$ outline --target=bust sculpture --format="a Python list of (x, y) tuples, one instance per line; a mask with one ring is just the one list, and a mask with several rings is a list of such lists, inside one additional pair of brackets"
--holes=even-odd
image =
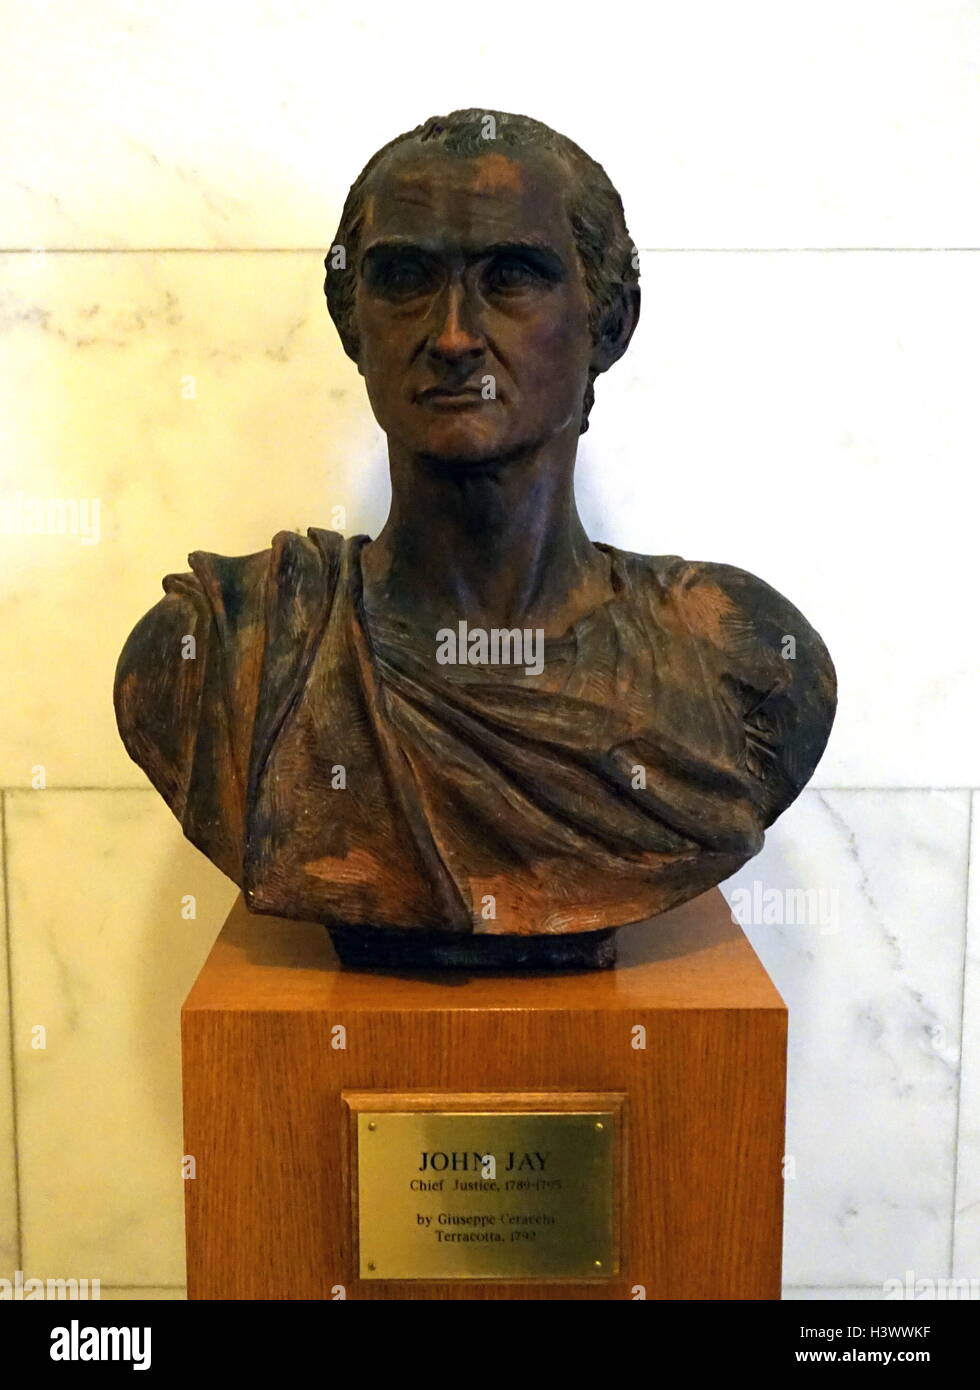
[(430, 120), (377, 152), (351, 189), (327, 264), (327, 306), (389, 443), (391, 512), (376, 539), (317, 529), (276, 534), (269, 549), (236, 559), (197, 550), (129, 637), (116, 670), (115, 707), (124, 744), (177, 816), (187, 837), (240, 886), (251, 911), (324, 922), (345, 962), (527, 966), (610, 963), (616, 927), (650, 918), (724, 880), (761, 849), (765, 830), (798, 795), (822, 754), (835, 713), (835, 672), (822, 640), (791, 603), (759, 579), (733, 566), (635, 554), (588, 540), (573, 500), (577, 438), (587, 428), (596, 379), (625, 353), (639, 315), (638, 266), (618, 195), (601, 167), (568, 139), (524, 116), (466, 110)]

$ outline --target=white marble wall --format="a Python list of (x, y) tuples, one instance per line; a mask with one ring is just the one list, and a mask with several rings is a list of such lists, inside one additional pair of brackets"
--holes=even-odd
[[(770, 832), (763, 852), (725, 886), (727, 895), (790, 1008), (786, 1206), (785, 1281), (794, 1290), (843, 1286), (877, 1289), (913, 1270), (917, 1281), (950, 1278), (955, 1238), (957, 1278), (974, 1277), (980, 1260), (976, 1223), (971, 1237), (963, 1187), (980, 1154), (963, 1121), (970, 1092), (960, 1087), (961, 1067), (969, 1080), (963, 993), (971, 797), (967, 790), (808, 790)], [(789, 913), (786, 889), (810, 890), (809, 911)], [(966, 1008), (976, 1010), (980, 999), (967, 997)]]
[[(645, 314), (627, 360), (601, 382), (579, 469), (579, 499), (591, 534), (631, 549), (729, 561), (760, 573), (799, 605), (828, 640), (840, 673), (840, 720), (812, 787), (773, 829), (763, 854), (725, 888), (786, 907), (788, 890), (809, 890), (827, 910), (801, 926), (749, 912), (748, 932), (792, 1010), (786, 1245), (787, 1297), (881, 1296), (892, 1278), (927, 1298), (945, 1278), (980, 1280), (980, 889), (969, 887), (972, 788), (980, 788), (979, 674), (971, 587), (980, 364), (980, 91), (976, 79), (980, 10), (967, 0), (750, 0), (537, 9), (510, 0), (420, 24), (417, 6), (369, 4), (53, 2), (37, 8), (0, 4), (5, 76), (0, 88), (0, 500), (99, 501), (99, 535), (0, 533), (0, 662), (9, 674), (0, 729), (5, 951), (0, 953), (0, 1106), (0, 1267), (176, 1296), (182, 1279), (176, 1013), (234, 891), (189, 845), (116, 739), (109, 696), (115, 658), (129, 629), (194, 547), (243, 554), (345, 506), (349, 533), (378, 528), (387, 497), (382, 443), (322, 303), (322, 264), (347, 186), (376, 146), (434, 112), (483, 102), (540, 116), (581, 141), (618, 182), (641, 257)], [(196, 896), (197, 920), (181, 917), (184, 895)]]

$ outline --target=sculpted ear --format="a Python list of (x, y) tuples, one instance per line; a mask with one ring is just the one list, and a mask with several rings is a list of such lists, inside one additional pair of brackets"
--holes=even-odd
[(603, 372), (613, 365), (625, 353), (638, 322), (640, 310), (640, 286), (634, 283), (620, 283), (617, 288), (614, 299), (601, 316), (592, 357), (592, 367), (597, 374)]

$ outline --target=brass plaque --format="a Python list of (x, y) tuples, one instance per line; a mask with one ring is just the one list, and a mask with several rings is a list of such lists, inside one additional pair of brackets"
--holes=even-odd
[(356, 1115), (356, 1217), (359, 1242), (359, 1272), (362, 1279), (602, 1279), (616, 1274), (619, 1268), (617, 1167), (619, 1111), (614, 1109), (588, 1111), (358, 1111)]

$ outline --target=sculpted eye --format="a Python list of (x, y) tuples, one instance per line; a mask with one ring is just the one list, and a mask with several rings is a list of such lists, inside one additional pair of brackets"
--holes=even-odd
[(485, 286), (493, 293), (506, 293), (537, 287), (547, 283), (547, 279), (538, 268), (529, 261), (516, 256), (502, 256), (494, 259), (487, 268), (483, 278)]
[(404, 294), (419, 293), (426, 285), (429, 278), (426, 267), (419, 262), (408, 262), (393, 267), (385, 277), (385, 285), (391, 292)]
[(394, 298), (408, 298), (428, 292), (434, 287), (435, 275), (432, 265), (420, 256), (408, 254), (379, 257), (372, 261), (367, 269), (367, 279), (372, 288), (384, 295)]

